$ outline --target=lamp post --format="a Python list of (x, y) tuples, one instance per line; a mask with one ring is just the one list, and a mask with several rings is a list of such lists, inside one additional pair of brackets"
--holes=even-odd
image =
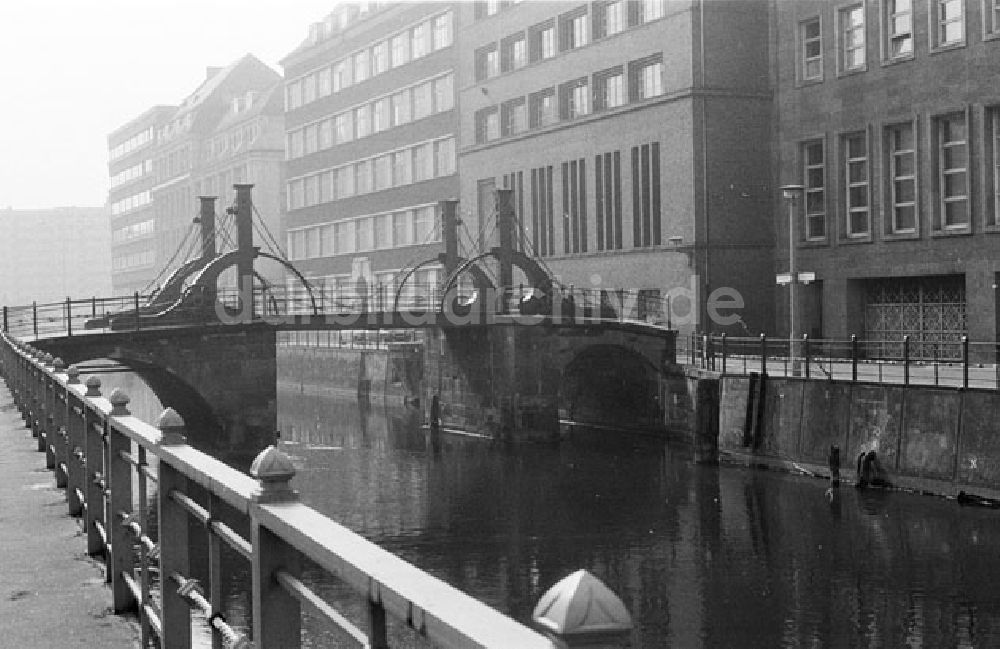
[(788, 213), (789, 287), (789, 355), (792, 362), (792, 375), (799, 375), (800, 371), (796, 354), (797, 331), (796, 302), (796, 287), (798, 280), (796, 273), (795, 254), (796, 246), (795, 223), (796, 201), (804, 190), (804, 186), (795, 184), (781, 186), (782, 195), (788, 206)]

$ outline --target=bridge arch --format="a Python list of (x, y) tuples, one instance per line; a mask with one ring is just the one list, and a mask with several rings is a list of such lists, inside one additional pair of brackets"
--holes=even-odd
[[(393, 310), (398, 312), (398, 304), (407, 280), (412, 276), (421, 268), (434, 263), (443, 263), (442, 255), (424, 260), (414, 266), (407, 271), (401, 279), (395, 293), (393, 304)], [(494, 285), (488, 276), (478, 265), (473, 264), (467, 266), (467, 270), (473, 275), (473, 282), (476, 290), (483, 294), (489, 289), (494, 288)], [(467, 265), (468, 260), (463, 257), (456, 257), (460, 267)], [(447, 286), (442, 292), (442, 296), (447, 294)]]
[(664, 420), (664, 406), (661, 402), (665, 377), (662, 368), (633, 347), (619, 343), (598, 343), (573, 349), (573, 354), (562, 368), (562, 384), (559, 395), (560, 407), (572, 421), (610, 425), (627, 428), (661, 428)]

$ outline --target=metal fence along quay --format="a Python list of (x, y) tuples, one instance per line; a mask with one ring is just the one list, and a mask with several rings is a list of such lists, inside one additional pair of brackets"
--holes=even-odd
[(951, 339), (913, 342), (908, 335), (894, 341), (864, 341), (853, 335), (849, 340), (814, 340), (805, 335), (800, 339), (757, 337), (730, 337), (723, 335), (692, 334), (678, 338), (677, 359), (694, 367), (730, 375), (764, 374), (769, 375), (858, 382), (988, 389), (1000, 390), (1000, 342), (972, 342), (965, 336), (955, 336)]
[[(173, 409), (164, 410), (155, 427), (129, 414), (129, 397), (118, 388), (105, 397), (95, 376), (81, 380), (79, 371), (5, 333), (0, 336), (0, 371), (67, 501), (68, 511), (83, 521), (87, 553), (104, 558), (113, 607), (116, 613), (135, 612), (141, 622), (143, 646), (186, 649), (192, 645), (192, 624), (208, 625), (216, 647), (296, 648), (302, 646), (302, 613), (304, 609), (342, 630), (347, 645), (380, 649), (390, 646), (389, 622), (433, 646), (519, 648), (575, 647), (602, 637), (605, 646), (617, 646), (628, 639), (632, 620), (619, 599), (591, 575), (580, 570), (552, 587), (540, 600), (532, 618), (542, 633), (518, 622), (375, 545), (299, 501), (290, 484), (295, 472), (289, 458), (272, 445), (255, 457), (249, 476), (187, 444), (185, 424)], [(224, 614), (223, 585), (234, 582), (222, 554), (225, 546), (244, 559), (249, 568), (253, 627), (241, 630), (228, 622)], [(302, 574), (307, 561), (348, 586), (364, 603), (364, 620), (351, 620), (310, 588)], [(207, 573), (193, 576), (204, 558)]]

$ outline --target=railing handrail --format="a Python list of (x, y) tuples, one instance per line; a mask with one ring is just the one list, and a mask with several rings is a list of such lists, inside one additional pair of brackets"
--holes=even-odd
[[(128, 397), (114, 393), (109, 397), (88, 395), (89, 386), (72, 380), (70, 368), (47, 366), (14, 344), (7, 334), (0, 334), (5, 378), (15, 364), (30, 369), (31, 378), (41, 385), (50, 423), (54, 412), (79, 412), (87, 422), (93, 421), (105, 432), (111, 467), (103, 469), (114, 474), (116, 458), (114, 449), (134, 443), (141, 457), (151, 455), (157, 457), (160, 477), (168, 469), (201, 486), (213, 497), (225, 502), (235, 510), (347, 584), (440, 647), (497, 647), (550, 648), (556, 646), (552, 640), (425, 572), (339, 524), (309, 506), (293, 500), (278, 502), (259, 501), (267, 489), (266, 484), (183, 442), (168, 441), (164, 431), (141, 420), (123, 409)], [(100, 526), (107, 547), (111, 547), (113, 521), (103, 521)], [(172, 577), (183, 586), (189, 581), (180, 575), (162, 574), (163, 583)], [(160, 619), (156, 615), (143, 623), (154, 629), (162, 628)], [(135, 581), (124, 575), (125, 587), (137, 594)], [(162, 490), (160, 502), (177, 493), (168, 486)], [(114, 503), (116, 481), (112, 478), (110, 497)], [(98, 462), (91, 462), (87, 471), (97, 471)], [(259, 548), (251, 546), (255, 566)], [(63, 467), (71, 461), (60, 462), (55, 446), (56, 462)], [(147, 615), (145, 602), (140, 607), (140, 616)], [(51, 445), (51, 427), (44, 444)], [(117, 517), (120, 513), (109, 508), (109, 515)], [(53, 408), (55, 398), (65, 405)], [(94, 480), (106, 480), (98, 472)], [(121, 575), (112, 574), (114, 584)]]

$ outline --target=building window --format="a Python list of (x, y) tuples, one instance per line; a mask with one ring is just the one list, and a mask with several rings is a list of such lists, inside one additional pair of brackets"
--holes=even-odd
[(624, 78), (622, 66), (618, 66), (598, 73), (594, 75), (594, 94), (595, 110), (605, 110), (621, 106), (625, 104), (624, 89)]
[(819, 241), (825, 239), (826, 235), (825, 167), (824, 146), (822, 139), (803, 144), (803, 157), (804, 163), (803, 176), (805, 180), (805, 240), (810, 241)]
[(800, 72), (802, 80), (815, 80), (822, 79), (822, 51), (820, 22), (819, 18), (813, 18), (799, 23), (801, 55)]
[(961, 44), (964, 40), (964, 0), (933, 0), (936, 7), (936, 15), (935, 46), (940, 47)]
[(434, 109), (437, 113), (450, 110), (454, 107), (454, 98), (453, 77), (452, 73), (433, 81)]
[(865, 23), (864, 6), (860, 4), (839, 10), (839, 15), (841, 50), (841, 70), (846, 72), (864, 69), (866, 64), (865, 35)]
[(529, 38), (529, 60), (533, 62), (554, 57), (556, 49), (554, 23), (551, 19), (547, 21), (533, 26), (528, 30)]
[(412, 183), (412, 153), (410, 149), (406, 149), (393, 154), (393, 186), (399, 186)]
[(316, 124), (312, 124), (305, 127), (304, 131), (305, 135), (305, 148), (304, 152), (306, 155), (311, 154), (316, 152), (318, 145), (318, 128)]
[(891, 216), (890, 232), (894, 234), (912, 233), (916, 231), (916, 189), (915, 144), (913, 124), (908, 123), (890, 126), (886, 130), (886, 150), (888, 158), (889, 184), (889, 212)]
[(501, 44), (501, 67), (502, 71), (507, 72), (523, 67), (527, 61), (527, 49), (525, 37), (523, 33), (518, 33), (503, 40)]
[(412, 245), (413, 241), (413, 228), (412, 213), (408, 210), (393, 213), (393, 233), (394, 245), (399, 246)]
[(406, 124), (411, 120), (411, 92), (408, 88), (393, 95), (391, 101), (392, 106), (393, 124), (395, 126)]
[(456, 156), (455, 139), (451, 137), (436, 141), (435, 144), (435, 153), (436, 175), (440, 177), (452, 175), (456, 172)]
[(300, 129), (289, 134), (289, 157), (293, 159), (303, 156), (304, 146), (304, 136), (303, 131)]
[(302, 104), (302, 84), (299, 80), (291, 83), (287, 86), (286, 97), (286, 104), (289, 110), (299, 108)]
[(378, 75), (386, 72), (389, 68), (389, 45), (388, 41), (382, 41), (373, 46), (371, 58), (372, 70), (372, 75)]
[(336, 138), (337, 143), (343, 143), (353, 140), (353, 133), (354, 129), (352, 112), (346, 112), (334, 116), (334, 122)]
[(370, 105), (366, 104), (365, 105), (358, 107), (354, 110), (354, 119), (356, 130), (356, 138), (362, 138), (367, 136), (371, 133), (370, 116)]
[(392, 67), (398, 67), (409, 62), (410, 58), (410, 40), (408, 32), (394, 36), (391, 40), (391, 63)]
[(357, 194), (365, 194), (372, 191), (372, 165), (370, 160), (364, 160), (354, 165), (355, 171), (355, 185)]
[(563, 15), (559, 17), (560, 33), (560, 38), (559, 43), (561, 52), (582, 47), (588, 43), (588, 19), (585, 6)]
[(1000, 35), (1000, 0), (985, 0), (983, 20), (984, 20), (984, 31), (987, 36), (995, 36)]
[(418, 120), (428, 116), (433, 112), (433, 95), (431, 82), (426, 82), (413, 88), (413, 119)]
[(562, 203), (564, 212), (563, 225), (564, 254), (587, 252), (587, 213), (585, 159), (580, 159), (562, 163), (561, 167), (562, 185)]
[(414, 217), (414, 238), (416, 243), (421, 244), (425, 244), (440, 240), (434, 227), (435, 215), (435, 209), (431, 206), (419, 207), (413, 211)]
[(631, 26), (636, 26), (662, 18), (665, 14), (665, 9), (664, 0), (636, 0), (630, 4), (630, 9), (629, 22)]
[(534, 93), (529, 96), (529, 123), (531, 128), (539, 128), (556, 122), (555, 99), (554, 91), (551, 87)]
[(430, 142), (416, 146), (413, 150), (413, 178), (414, 182), (419, 182), (430, 179), (434, 177), (434, 155), (433, 146)]
[(886, 12), (885, 20), (886, 28), (885, 38), (886, 42), (886, 58), (890, 60), (912, 56), (913, 50), (912, 9), (912, 0), (886, 0), (885, 4)]
[(610, 36), (619, 33), (624, 30), (625, 22), (625, 0), (606, 0), (594, 4), (593, 29), (595, 39)]
[(373, 111), (372, 130), (374, 134), (390, 128), (390, 100), (386, 96), (374, 102), (373, 107)]
[(939, 198), (938, 213), (940, 223), (946, 228), (966, 228), (969, 223), (968, 160), (968, 134), (965, 113), (956, 113), (935, 119), (937, 148), (936, 154), (938, 194)]
[(515, 135), (526, 130), (527, 124), (526, 106), (524, 98), (520, 97), (506, 102), (501, 107), (501, 134), (505, 136)]
[(368, 79), (370, 74), (370, 58), (368, 50), (363, 50), (356, 53), (353, 58), (354, 62), (354, 79), (355, 83), (359, 83)]
[(652, 143), (631, 148), (632, 191), (633, 197), (633, 239), (635, 247), (643, 247), (661, 244), (661, 228), (660, 163), (659, 142)]
[(343, 60), (336, 63), (333, 67), (333, 91), (337, 92), (351, 85), (352, 81), (350, 64), (347, 60)]
[(554, 255), (553, 191), (553, 166), (548, 166), (531, 169), (532, 238), (532, 242), (535, 254), (542, 257)]
[(430, 51), (430, 34), (429, 23), (425, 22), (416, 26), (411, 30), (412, 34), (412, 42), (411, 53), (413, 59), (417, 59), (427, 55)]
[(595, 155), (595, 190), (597, 250), (614, 250), (622, 248), (622, 223), (621, 174), (620, 151)]
[(374, 165), (374, 190), (377, 191), (383, 190), (393, 186), (392, 173), (392, 156), (387, 154), (375, 158)]
[(658, 54), (629, 64), (630, 100), (635, 101), (663, 95), (663, 70), (662, 55)]
[(584, 77), (566, 83), (560, 86), (560, 119), (571, 119), (583, 116), (589, 114), (589, 97), (588, 80)]
[(475, 115), (476, 131), (476, 142), (481, 143), (488, 142), (499, 138), (500, 133), (499, 124), (499, 115), (496, 107), (491, 107), (477, 111)]
[(319, 126), (319, 145), (320, 149), (328, 149), (333, 145), (332, 120), (330, 119), (324, 119)]
[(355, 193), (355, 180), (356, 180), (354, 168), (349, 166), (336, 169), (334, 173), (335, 178), (336, 194), (338, 198), (352, 197)]
[(475, 19), (482, 19), (494, 15), (499, 11), (500, 5), (500, 0), (476, 0), (474, 11)]
[(844, 184), (844, 202), (846, 213), (846, 232), (848, 237), (864, 237), (870, 235), (868, 157), (867, 136), (864, 131), (843, 136), (842, 141)]
[(433, 23), (433, 48), (436, 50), (450, 46), (453, 40), (452, 17), (451, 11), (434, 18)]
[(1000, 226), (1000, 107), (993, 107), (988, 110), (986, 124), (988, 135), (986, 146), (986, 157), (989, 165), (986, 178), (988, 183), (992, 184), (992, 191), (988, 191), (986, 211), (986, 225), (993, 227)]
[(475, 55), (475, 59), (476, 81), (482, 81), (499, 74), (499, 58), (496, 44), (492, 43), (476, 50)]

